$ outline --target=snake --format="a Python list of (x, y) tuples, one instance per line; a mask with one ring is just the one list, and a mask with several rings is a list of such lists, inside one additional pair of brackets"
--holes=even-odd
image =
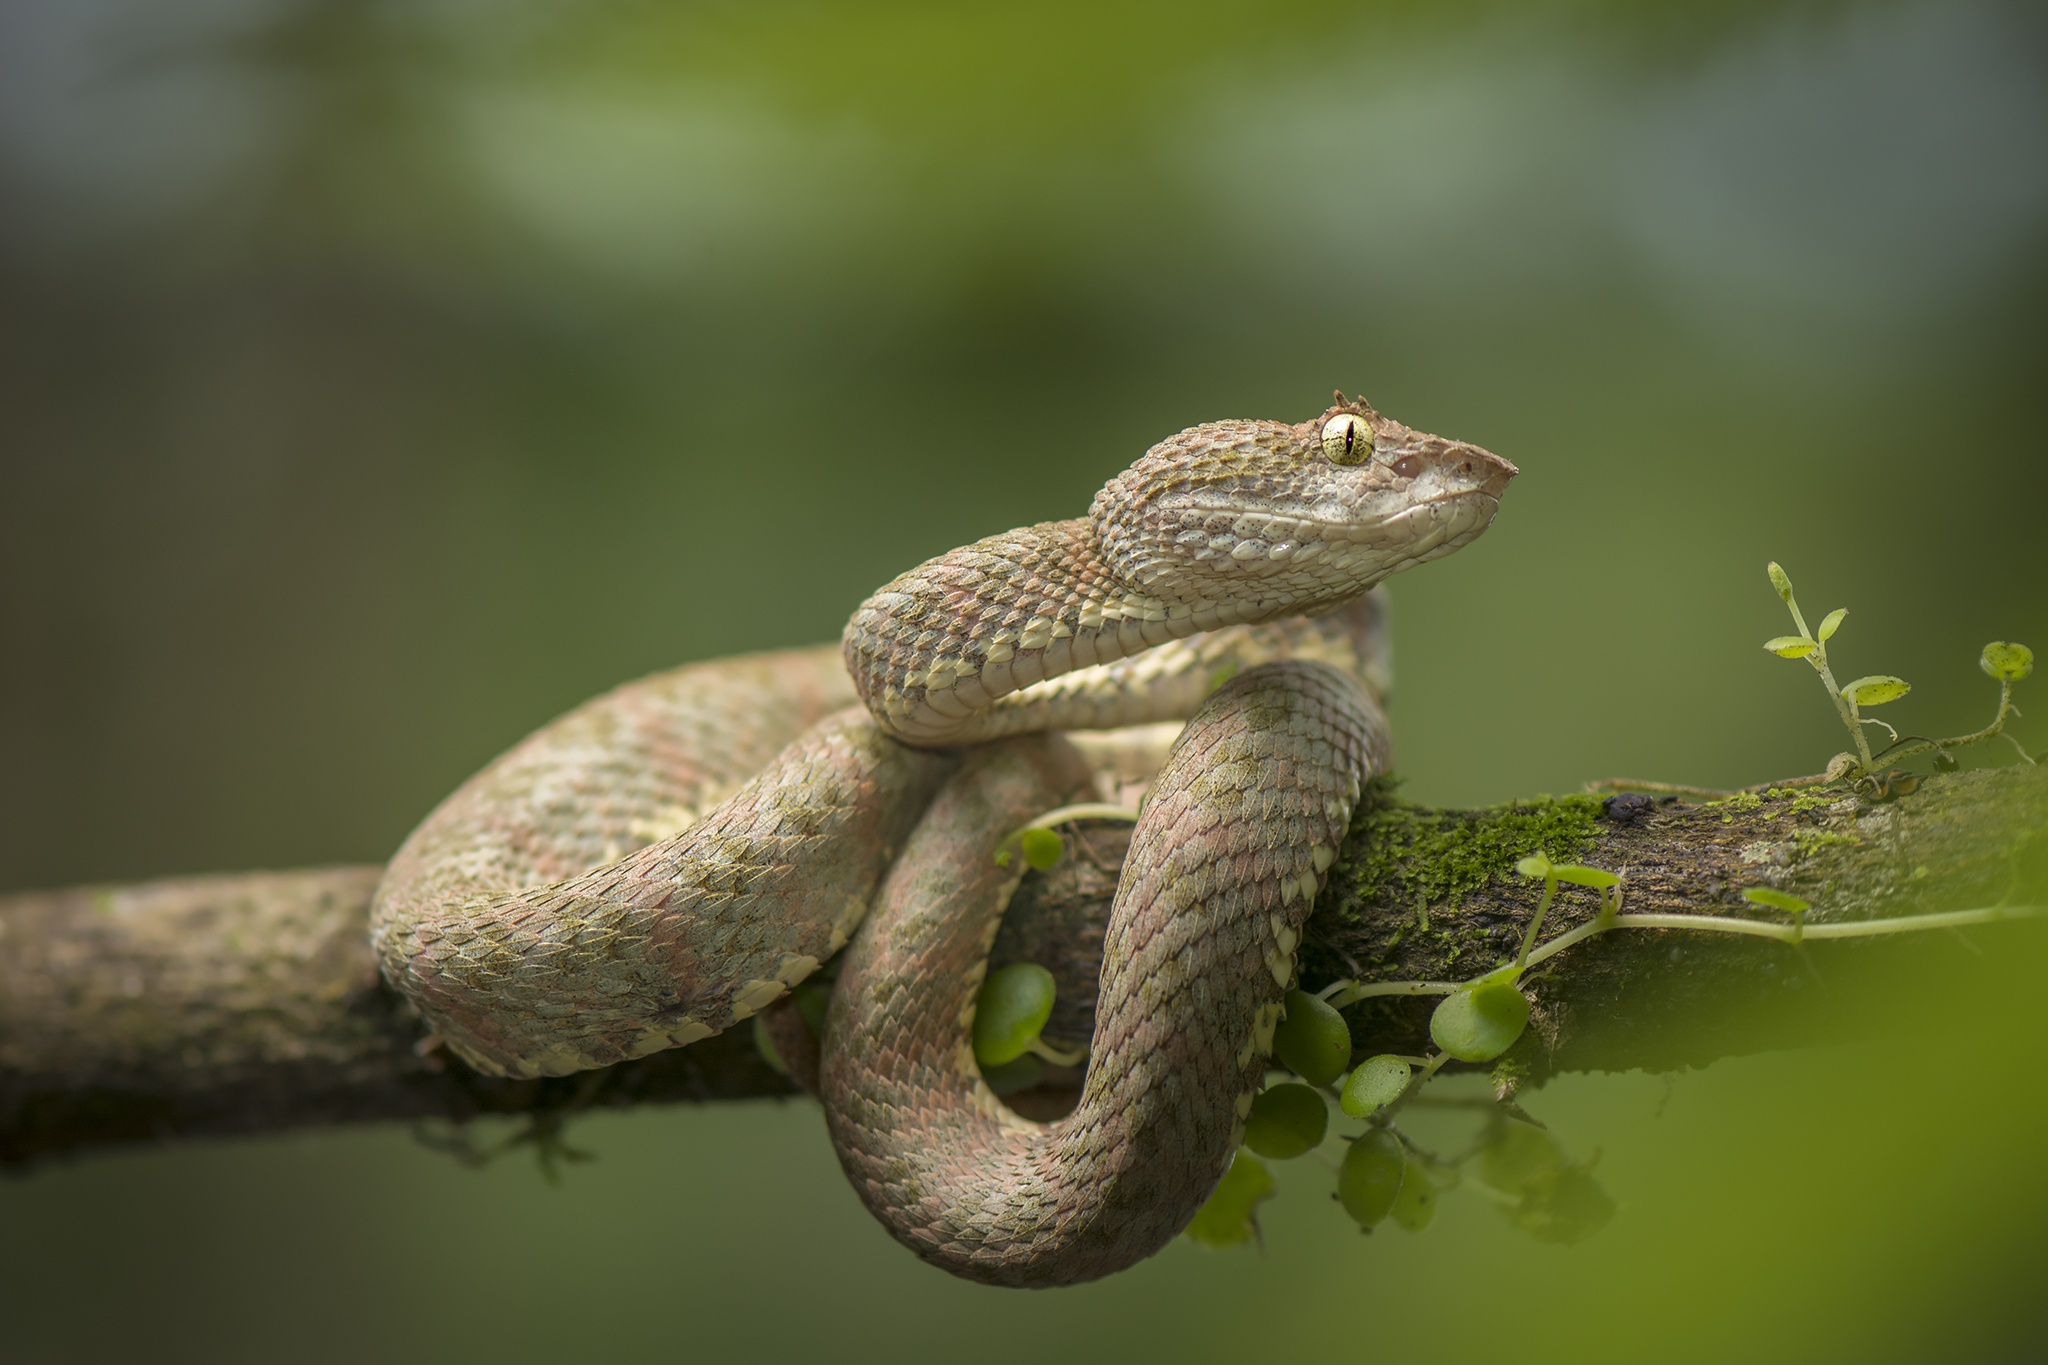
[[(1106, 1276), (1157, 1252), (1186, 1226), (1228, 1167), (1263, 1076), (1305, 923), (1366, 781), (1388, 765), (1387, 727), (1369, 683), (1378, 651), (1376, 583), (1468, 544), (1489, 526), (1515, 466), (1476, 445), (1415, 430), (1344, 394), (1312, 421), (1234, 420), (1197, 424), (1159, 442), (1097, 492), (1087, 516), (1004, 531), (929, 560), (873, 592), (850, 617), (839, 644), (689, 665), (618, 687), (539, 729), (464, 783), (421, 822), (388, 864), (372, 903), (371, 940), (384, 975), (428, 1023), (428, 1039), (487, 1076), (565, 1076), (697, 1041), (754, 1016), (837, 956), (818, 1081), (829, 1133), (853, 1189), (893, 1237), (929, 1263), (985, 1284), (1048, 1288)], [(990, 942), (1020, 875), (998, 847), (1034, 815), (1093, 791), (1094, 768), (1066, 732), (1109, 730), (1184, 721), (1145, 793), (1106, 929), (1095, 1028), (1078, 1106), (1051, 1124), (1022, 1119), (981, 1078), (968, 1040)]]

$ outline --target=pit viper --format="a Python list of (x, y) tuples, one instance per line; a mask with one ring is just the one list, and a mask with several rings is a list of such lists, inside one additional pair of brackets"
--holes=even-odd
[[(824, 1039), (820, 1090), (836, 1151), (857, 1193), (896, 1238), (932, 1264), (986, 1283), (1038, 1287), (1096, 1279), (1154, 1253), (1186, 1225), (1228, 1165), (1259, 1083), (1305, 922), (1366, 779), (1387, 765), (1386, 725), (1360, 675), (1372, 667), (1375, 583), (1467, 544), (1488, 527), (1515, 466), (1474, 445), (1413, 430), (1342, 394), (1317, 420), (1204, 422), (1161, 441), (1099, 491), (1087, 516), (993, 535), (930, 560), (879, 589), (854, 612), (839, 645), (692, 665), (623, 686), (545, 726), (462, 785), (424, 820), (389, 863), (372, 908), (372, 939), (383, 971), (452, 1053), (485, 1074), (522, 1077), (567, 1074), (690, 1043), (755, 1015), (844, 949)], [(995, 857), (1007, 834), (1043, 810), (1092, 791), (1091, 767), (1059, 733), (1187, 719), (1147, 792), (1110, 918), (1090, 1061), (1078, 1108), (1052, 1125), (1022, 1120), (981, 1079), (967, 1038), (989, 943), (1020, 872)]]

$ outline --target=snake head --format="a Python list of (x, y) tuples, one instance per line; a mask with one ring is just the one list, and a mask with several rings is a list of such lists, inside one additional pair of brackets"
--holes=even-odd
[(1517, 467), (1477, 446), (1414, 430), (1340, 394), (1339, 401), (1315, 420), (1295, 425), (1266, 421), (1221, 421), (1194, 426), (1160, 442), (1099, 492), (1090, 511), (1098, 546), (1116, 577), (1166, 601), (1238, 604), (1247, 619), (1304, 611), (1349, 600), (1396, 571), (1448, 554), (1475, 539), (1488, 526)]

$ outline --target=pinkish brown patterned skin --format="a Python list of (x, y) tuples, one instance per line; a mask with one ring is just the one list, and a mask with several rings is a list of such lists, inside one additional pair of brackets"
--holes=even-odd
[(1135, 831), (1106, 934), (1097, 1021), (1083, 1095), (1073, 1114), (1046, 1127), (1010, 1113), (982, 1081), (967, 1038), (990, 944), (1018, 875), (994, 863), (1003, 835), (1087, 784), (1087, 767), (1062, 739), (1038, 736), (977, 751), (940, 793), (885, 881), (867, 925), (844, 955), (826, 1032), (820, 1089), (836, 1150), (858, 1194), (893, 1235), (924, 1259), (962, 1277), (1013, 1287), (1049, 1287), (1100, 1278), (1152, 1254), (1184, 1228), (1227, 1168), (1264, 1068), (1303, 924), (1367, 775), (1386, 766), (1385, 726), (1377, 707), (1349, 675), (1322, 663), (1290, 662), (1262, 665), (1219, 688), (1186, 726), (1155, 783)]
[[(1060, 1134), (1022, 1156), (988, 1134), (1038, 1131), (993, 1101), (964, 1050), (980, 959), (945, 937), (925, 957), (900, 955), (894, 918), (873, 932), (886, 979), (839, 992), (826, 1059), (828, 1104), (849, 1172), (892, 1231), (940, 1265), (1001, 1284), (1066, 1284), (1146, 1256), (1185, 1223), (1222, 1170), (1258, 1074), (1300, 928), (1365, 773), (1384, 758), (1376, 708), (1347, 676), (1375, 672), (1378, 616), (1365, 591), (1392, 571), (1450, 552), (1483, 532), (1514, 467), (1475, 447), (1424, 434), (1342, 400), (1314, 423), (1213, 422), (1164, 441), (1099, 493), (1090, 517), (996, 535), (930, 562), (872, 596), (848, 624), (841, 651), (867, 712), (844, 710), (849, 680), (824, 651), (792, 651), (685, 668), (615, 690), (542, 729), (466, 783), (418, 828), (390, 864), (373, 908), (373, 938), (385, 971), (456, 1054), (492, 1075), (563, 1074), (694, 1041), (757, 1013), (849, 941), (891, 866), (890, 906), (945, 892), (945, 856), (972, 844), (967, 879), (987, 878), (988, 845), (1085, 777), (1060, 741), (1018, 741), (1050, 785), (994, 798), (950, 791), (945, 802), (984, 807), (970, 839), (942, 809), (910, 858), (896, 854), (962, 758), (948, 747), (1030, 731), (1198, 716), (1153, 791), (1118, 896), (1086, 1101)], [(968, 934), (984, 953), (1001, 901)]]
[(951, 754), (913, 750), (882, 737), (858, 710), (842, 710), (851, 690), (829, 648), (758, 655), (688, 667), (622, 687), (549, 724), (469, 780), (424, 820), (391, 861), (372, 908), (372, 937), (387, 977), (417, 1005), (449, 1048), (487, 1074), (533, 1076), (592, 1068), (708, 1036), (773, 1000), (842, 946), (864, 913), (875, 882), (953, 761)]
[[(1158, 444), (1098, 493), (1088, 518), (1034, 526), (991, 537), (928, 561), (883, 587), (856, 611), (842, 636), (847, 665), (862, 698), (883, 728), (913, 744), (958, 744), (1029, 729), (1073, 729), (1054, 678), (1217, 628), (1323, 611), (1355, 598), (1392, 573), (1453, 551), (1483, 532), (1515, 467), (1475, 446), (1415, 431), (1360, 404), (1338, 404), (1311, 423), (1236, 421), (1202, 424)], [(1322, 449), (1330, 427), (1355, 420), (1373, 432), (1368, 456), (1356, 463), (1336, 463)], [(1147, 712), (1139, 696), (1115, 723), (1181, 718), (1186, 710)]]

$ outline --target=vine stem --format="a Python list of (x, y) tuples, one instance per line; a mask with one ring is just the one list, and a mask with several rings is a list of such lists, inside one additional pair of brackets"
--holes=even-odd
[(1801, 638), (1813, 642), (1814, 649), (1804, 657), (1816, 671), (1852, 738), (1865, 774), (1872, 772), (1873, 760), (1867, 737), (1863, 731), (1860, 710), (1854, 701), (1844, 696), (1833, 677), (1827, 657), (1825, 640), (1815, 635), (1808, 627), (1790, 584), (1780, 568), (1774, 562), (1770, 567), (1773, 584), (1789, 611)]
[[(1552, 872), (1546, 872), (1542, 895), (1523, 936), (1514, 969), (1518, 974), (1527, 967), (1540, 928), (1555, 898), (1559, 878)], [(1603, 892), (1601, 905), (1606, 906), (1606, 898)]]
[(1008, 866), (1024, 835), (1037, 830), (1050, 830), (1068, 822), (1085, 819), (1097, 819), (1135, 822), (1139, 816), (1138, 809), (1107, 803), (1078, 803), (1051, 809), (1014, 830), (1005, 839), (995, 855), (995, 862), (1000, 866)]
[(1838, 781), (1837, 777), (1824, 772), (1803, 776), (1769, 780), (1734, 789), (1715, 788), (1653, 780), (1642, 780), (1620, 777), (1588, 781), (1582, 785), (1582, 790), (1590, 794), (1606, 791), (1629, 791), (1713, 800), (1722, 800), (1743, 794), (1762, 794), (1781, 789), (1796, 789), (1829, 784)]
[[(1865, 773), (1873, 769), (1873, 759), (1868, 740), (1863, 730), (1860, 711), (1854, 702), (1842, 694), (1833, 677), (1826, 656), (1825, 643), (1818, 643), (1808, 660), (1816, 670), (1854, 741)], [(1797, 606), (1792, 609), (1797, 619)]]
[(1075, 1067), (1085, 1062), (1090, 1054), (1090, 1047), (1084, 1043), (1068, 1048), (1061, 1048), (1047, 1042), (1041, 1037), (1034, 1037), (1026, 1047), (1027, 1053), (1060, 1066)]
[(1097, 819), (1135, 822), (1140, 814), (1135, 808), (1106, 803), (1078, 803), (1056, 808), (1039, 815), (1018, 831), (1053, 828), (1061, 824), (1083, 819)]
[[(1767, 938), (1795, 945), (1805, 941), (1871, 937), (2048, 917), (2048, 905), (2002, 905), (1873, 920), (1814, 924), (1783, 924), (1729, 917), (1660, 912), (1627, 912), (1605, 915), (1556, 937), (1529, 953), (1521, 968), (1533, 967), (1578, 943), (1614, 928), (1694, 930)], [(1472, 982), (1399, 981), (1373, 983), (1337, 982), (1325, 998), (1338, 1008), (1371, 997), (1445, 995), (1464, 989)]]
[(1407, 996), (1446, 995), (1454, 993), (1463, 987), (1463, 982), (1404, 981), (1373, 983), (1353, 982), (1336, 982), (1338, 988), (1325, 998), (1335, 1007), (1340, 1008), (1363, 999), (1380, 996)]
[(2014, 904), (1877, 920), (1798, 925), (1786, 925), (1740, 919), (1651, 912), (1624, 913), (1614, 917), (1611, 926), (1629, 928), (1691, 928), (1771, 938), (1790, 943), (1826, 939), (1844, 939), (1993, 923), (2005, 920), (2048, 917), (2048, 906)]
[(2002, 735), (2014, 746), (2023, 761), (2031, 765), (2037, 763), (2015, 737), (2003, 734), (2005, 723), (2010, 717), (2022, 714), (2011, 701), (2012, 680), (2000, 678), (2001, 695), (1997, 714), (1989, 725), (1971, 734), (1938, 741), (1920, 737), (1909, 737), (1895, 742), (1875, 757), (1874, 762), (1896, 762), (1930, 751), (1941, 751), (1973, 745)]

